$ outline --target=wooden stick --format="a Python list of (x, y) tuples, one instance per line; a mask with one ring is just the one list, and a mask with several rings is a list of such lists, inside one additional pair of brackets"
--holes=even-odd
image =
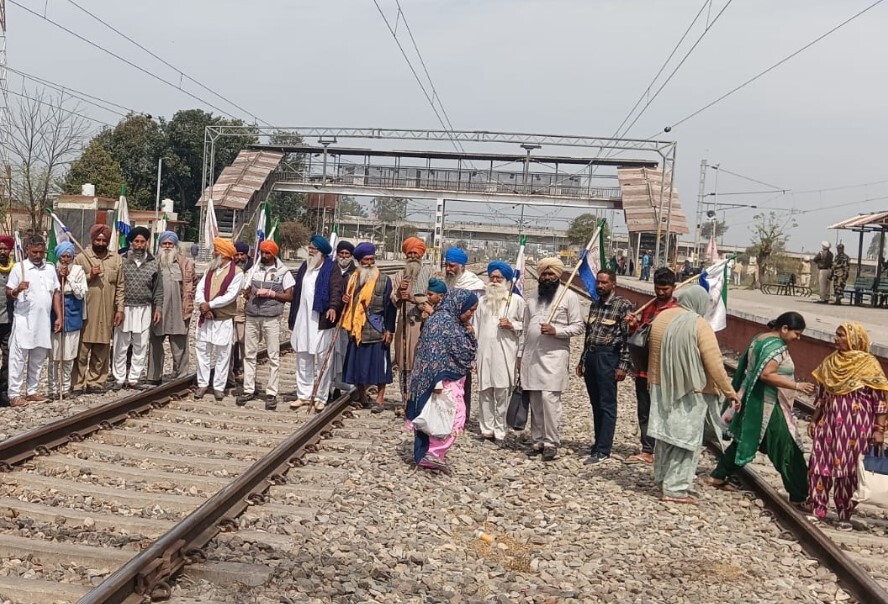
[(546, 324), (550, 324), (569, 286), (578, 272), (580, 265), (584, 258), (586, 253), (591, 249), (595, 242), (599, 237), (601, 229), (601, 225), (599, 224), (584, 250), (585, 253), (580, 255), (579, 260), (576, 264), (567, 282), (568, 285), (563, 288), (552, 307), (546, 321)]
[(60, 338), (60, 358), (58, 367), (59, 399), (61, 402), (64, 398), (64, 367), (64, 354), (65, 350), (64, 346), (65, 340), (65, 332), (64, 328), (65, 324), (65, 289), (66, 281), (65, 277), (62, 277), (60, 286), (61, 292), (61, 313), (62, 326)]
[[(699, 280), (700, 276), (701, 275), (697, 274), (676, 285), (675, 290), (679, 289), (684, 286)], [(646, 308), (656, 301), (656, 295), (646, 303), (631, 313), (632, 314), (639, 315)]]
[[(312, 409), (320, 386), (321, 381), (331, 358), (336, 345), (341, 328), (346, 309), (344, 308), (339, 317), (335, 330), (320, 370), (314, 382), (310, 402), (309, 409)], [(354, 289), (358, 279), (350, 280), (347, 286), (351, 290), (346, 292), (350, 297), (349, 306), (353, 301)], [(337, 265), (332, 268), (338, 270)]]

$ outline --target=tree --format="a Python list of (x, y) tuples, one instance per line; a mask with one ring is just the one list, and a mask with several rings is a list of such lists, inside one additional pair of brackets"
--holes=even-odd
[[(880, 245), (881, 233), (875, 233), (872, 238), (870, 242), (869, 246), (867, 250), (867, 259), (877, 259), (879, 253)], [(888, 241), (886, 241), (886, 246), (885, 248), (888, 252)]]
[(720, 238), (729, 228), (726, 222), (722, 221), (706, 221), (701, 228), (701, 237), (708, 240), (712, 235), (714, 225), (715, 237), (716, 239)]
[[(573, 219), (567, 231), (567, 237), (572, 244), (585, 246), (593, 236), (600, 218), (593, 214), (589, 213), (584, 213)], [(607, 238), (609, 231), (607, 223), (603, 226), (605, 239)]]
[(279, 228), (281, 246), (286, 250), (296, 250), (306, 245), (311, 237), (311, 233), (307, 226), (300, 222), (296, 221), (281, 222)]
[(762, 213), (754, 216), (755, 224), (749, 229), (753, 232), (752, 245), (747, 251), (756, 258), (757, 276), (755, 283), (760, 287), (769, 266), (771, 266), (773, 257), (783, 252), (789, 238), (786, 228), (792, 229), (797, 225), (793, 219), (781, 223), (775, 211), (767, 214)]
[[(131, 207), (144, 209), (153, 208), (155, 203), (158, 159), (166, 156), (166, 139), (163, 121), (158, 121), (149, 116), (141, 114), (130, 114), (121, 120), (115, 127), (104, 130), (90, 142), (90, 147), (95, 143), (102, 146), (118, 164), (123, 175), (127, 190), (127, 200)], [(182, 168), (176, 165), (176, 158), (171, 156), (164, 161), (164, 171), (168, 178)], [(171, 193), (172, 189), (166, 186), (166, 192)], [(116, 191), (109, 196), (116, 198)]]
[(6, 138), (11, 164), (11, 185), (12, 203), (27, 210), (30, 218), (30, 228), (36, 232), (41, 230), (50, 196), (58, 191), (68, 161), (75, 156), (88, 129), (86, 119), (76, 114), (80, 106), (67, 104), (62, 95), (55, 97), (38, 90), (22, 99), (18, 106), (11, 109), (9, 116), (9, 132)]
[(408, 201), (406, 198), (388, 197), (374, 197), (371, 204), (376, 219), (385, 223), (395, 223), (406, 219)]
[(96, 194), (100, 196), (111, 197), (117, 196), (121, 186), (126, 182), (119, 165), (98, 139), (93, 139), (79, 158), (72, 163), (63, 185), (64, 192), (70, 194), (80, 194), (82, 184), (90, 183), (95, 186)]
[(364, 207), (352, 197), (343, 195), (338, 197), (339, 215), (342, 216), (351, 216), (367, 218), (368, 214)]
[[(278, 191), (272, 191), (268, 198), (269, 203), (273, 214), (283, 221), (292, 221), (302, 219), (305, 213), (305, 193)], [(304, 155), (300, 153), (285, 153), (281, 163), (281, 170), (286, 174), (301, 174), (304, 170)], [(289, 132), (275, 131), (270, 137), (269, 144), (286, 146), (303, 144), (302, 137)]]

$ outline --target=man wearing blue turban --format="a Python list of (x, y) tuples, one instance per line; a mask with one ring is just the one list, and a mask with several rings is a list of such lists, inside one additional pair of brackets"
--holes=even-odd
[[(455, 247), (447, 250), (445, 254), (445, 281), (449, 290), (462, 289), (470, 291), (479, 297), (483, 295), (486, 287), (484, 283), (474, 272), (465, 269), (469, 261), (469, 256), (464, 250)], [(471, 406), (471, 397), (473, 374), (469, 373), (466, 377), (465, 389), (466, 418), (470, 418)]]
[(517, 361), (525, 311), (525, 301), (517, 294), (510, 295), (514, 270), (505, 262), (496, 259), (487, 266), (488, 282), (485, 294), (481, 297), (475, 316), (475, 326), (478, 349), (476, 357), (476, 376), (479, 392), (478, 420), (482, 437), (502, 445), (506, 435), (506, 415), (511, 393), (517, 382)]
[[(76, 253), (74, 245), (69, 241), (62, 241), (54, 249), (58, 279), (63, 288), (63, 307), (64, 319), (61, 332), (51, 334), (50, 366), (47, 373), (50, 396), (54, 399), (61, 394), (67, 394), (72, 389), (71, 378), (73, 365), (78, 353), (80, 340), (80, 332), (83, 327), (83, 309), (87, 288), (86, 274), (82, 267), (73, 262)], [(55, 323), (55, 311), (51, 315), (51, 322)]]

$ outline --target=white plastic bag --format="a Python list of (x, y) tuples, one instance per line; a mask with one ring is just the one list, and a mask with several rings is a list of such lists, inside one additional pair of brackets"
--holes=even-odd
[(442, 439), (447, 437), (452, 433), (456, 412), (456, 406), (449, 389), (443, 389), (440, 394), (433, 392), (420, 414), (412, 422), (415, 429), (425, 433), (433, 437)]
[(884, 509), (888, 508), (888, 475), (878, 473), (867, 470), (864, 464), (865, 455), (860, 455), (858, 462), (858, 486), (851, 499), (859, 503), (865, 502), (869, 505), (879, 507)]

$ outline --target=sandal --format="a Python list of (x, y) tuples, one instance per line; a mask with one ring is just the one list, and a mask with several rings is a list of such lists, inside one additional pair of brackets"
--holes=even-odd
[(694, 498), (689, 496), (681, 497), (673, 497), (665, 495), (661, 495), (660, 501), (670, 503), (675, 503), (695, 505), (699, 502)]
[(709, 476), (707, 476), (704, 481), (706, 485), (714, 488), (728, 492), (736, 492), (739, 490), (736, 486), (732, 484), (727, 480), (719, 479)]
[(641, 453), (629, 456), (625, 461), (626, 464), (636, 464), (643, 463), (648, 465), (653, 464), (653, 454), (643, 452)]

